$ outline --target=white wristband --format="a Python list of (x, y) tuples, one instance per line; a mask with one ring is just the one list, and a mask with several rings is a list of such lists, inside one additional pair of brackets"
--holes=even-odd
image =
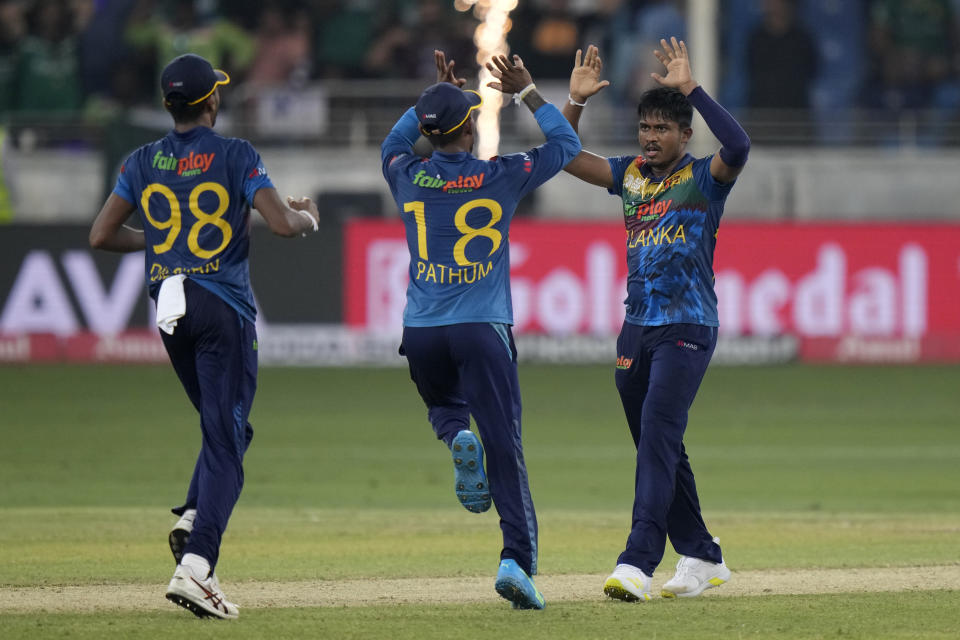
[(587, 102), (581, 103), (576, 102), (572, 97), (572, 94), (568, 94), (568, 100), (570, 104), (576, 106), (583, 107), (587, 104), (585, 103)]
[(528, 85), (518, 93), (514, 94), (514, 101), (518, 104), (524, 99), (527, 94), (536, 89), (535, 83), (531, 83)]
[(316, 219), (311, 215), (305, 211), (301, 210), (293, 209), (295, 211), (299, 214), (303, 215), (310, 221), (313, 231), (316, 232), (318, 231), (318, 223)]

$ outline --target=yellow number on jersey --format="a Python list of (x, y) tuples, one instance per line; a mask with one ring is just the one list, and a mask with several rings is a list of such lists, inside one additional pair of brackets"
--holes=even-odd
[[(455, 244), (453, 250), (454, 259), (460, 266), (467, 266), (473, 264), (466, 256), (466, 246), (472, 240), (478, 237), (486, 237), (493, 243), (489, 255), (493, 255), (499, 248), (502, 241), (502, 233), (493, 227), (502, 217), (502, 208), (499, 203), (491, 199), (475, 199), (464, 204), (455, 212), (454, 219), (455, 226), (462, 234)], [(413, 212), (417, 231), (418, 256), (423, 260), (428, 260), (427, 241), (427, 231), (424, 202), (420, 201), (403, 203), (403, 212)], [(482, 227), (471, 227), (466, 220), (468, 213), (476, 208), (486, 208), (490, 213), (490, 220)]]
[(408, 212), (413, 211), (417, 229), (418, 247), (419, 257), (424, 260), (428, 260), (425, 213), (424, 202), (420, 201), (413, 201), (404, 204), (404, 212)]
[[(197, 220), (191, 227), (187, 239), (188, 247), (193, 254), (202, 259), (209, 259), (224, 250), (232, 239), (233, 231), (228, 222), (221, 217), (229, 207), (229, 195), (223, 186), (214, 182), (205, 182), (198, 185), (191, 191), (188, 202), (188, 208)], [(170, 229), (164, 242), (153, 246), (154, 252), (159, 255), (171, 249), (182, 228), (181, 206), (173, 191), (164, 184), (152, 183), (143, 190), (141, 197), (141, 207), (148, 222), (154, 227), (161, 230)], [(151, 215), (149, 201), (153, 193), (158, 193), (167, 199), (171, 216), (165, 221), (158, 221)], [(199, 235), (202, 228), (211, 224), (218, 228), (222, 237), (221, 243), (214, 249), (203, 249), (199, 243)], [(199, 202), (200, 195), (210, 190), (218, 196), (218, 207), (211, 213), (204, 212), (200, 207)]]
[[(223, 186), (214, 182), (205, 182), (196, 186), (191, 192), (189, 199), (189, 208), (197, 219), (197, 223), (192, 226), (188, 236), (188, 246), (193, 254), (204, 259), (209, 259), (224, 250), (232, 238), (232, 227), (221, 217), (228, 207), (229, 201), (229, 195)], [(211, 223), (220, 230), (222, 235), (222, 241), (215, 249), (207, 250), (200, 247), (198, 240), (201, 228)], [(200, 195), (207, 191), (212, 191), (218, 196), (219, 204), (214, 213), (208, 214), (200, 209), (199, 202)]]
[[(462, 266), (474, 264), (466, 257), (465, 253), (467, 244), (476, 237), (485, 237), (491, 240), (492, 244), (488, 257), (493, 255), (498, 249), (502, 240), (502, 234), (492, 227), (502, 218), (502, 209), (499, 203), (491, 199), (476, 199), (466, 203), (457, 210), (454, 219), (457, 229), (463, 234), (454, 246), (453, 254), (457, 263)], [(490, 213), (490, 220), (483, 226), (478, 228), (470, 227), (466, 220), (467, 214), (472, 210), (477, 208), (486, 208)]]
[[(165, 185), (158, 183), (152, 183), (143, 190), (141, 198), (141, 207), (148, 222), (157, 229), (170, 229), (164, 242), (153, 247), (155, 254), (163, 254), (172, 247), (181, 229), (181, 216), (180, 205), (173, 191)], [(161, 222), (154, 219), (150, 214), (149, 199), (155, 193), (159, 193), (169, 201), (170, 217), (165, 221)]]

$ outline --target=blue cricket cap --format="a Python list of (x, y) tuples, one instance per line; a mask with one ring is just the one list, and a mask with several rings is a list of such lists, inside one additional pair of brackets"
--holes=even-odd
[(415, 106), (415, 111), (421, 131), (424, 135), (444, 135), (452, 132), (461, 126), (467, 119), (473, 110), (479, 107), (482, 103), (482, 98), (478, 92), (470, 90), (463, 90), (451, 83), (441, 82), (430, 86), (421, 94)]
[(229, 76), (223, 71), (214, 69), (210, 62), (197, 54), (184, 54), (172, 60), (164, 69), (161, 75), (161, 87), (165, 101), (169, 102), (171, 97), (178, 94), (182, 96), (189, 105), (195, 105), (207, 98), (213, 93), (217, 86), (228, 84), (230, 80)]

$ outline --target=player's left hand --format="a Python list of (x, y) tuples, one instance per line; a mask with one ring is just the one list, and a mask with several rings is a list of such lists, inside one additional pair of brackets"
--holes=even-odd
[(665, 65), (667, 73), (665, 77), (655, 73), (651, 73), (651, 77), (661, 85), (678, 89), (686, 96), (696, 88), (697, 84), (692, 77), (687, 49), (684, 41), (671, 37), (670, 44), (664, 39), (660, 40), (661, 50), (655, 50), (654, 54), (660, 62)]
[(440, 50), (434, 50), (435, 61), (437, 69), (437, 83), (446, 82), (453, 84), (461, 89), (466, 83), (466, 78), (457, 78), (453, 70), (455, 64), (454, 60), (446, 61), (444, 52)]
[(319, 220), (319, 211), (316, 205), (311, 198), (304, 196), (298, 200), (288, 195), (287, 200), (288, 207), (298, 211), (304, 211), (311, 215), (314, 219)]
[(522, 60), (518, 55), (514, 55), (512, 61), (504, 55), (495, 56), (485, 64), (487, 69), (498, 81), (487, 82), (487, 86), (508, 94), (518, 93), (534, 82), (530, 74), (524, 66)]

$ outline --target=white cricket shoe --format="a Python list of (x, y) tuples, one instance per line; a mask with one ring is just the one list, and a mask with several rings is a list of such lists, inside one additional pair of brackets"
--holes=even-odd
[(722, 585), (730, 579), (731, 572), (723, 561), (719, 564), (692, 557), (682, 556), (678, 562), (675, 575), (663, 585), (661, 595), (666, 598), (683, 597), (694, 597), (699, 595), (705, 590)]
[(196, 516), (196, 509), (187, 509), (171, 530), (168, 537), (169, 546), (177, 564), (179, 564), (193, 528), (194, 520)]
[(206, 578), (199, 579), (193, 575), (189, 568), (182, 565), (178, 565), (166, 593), (166, 598), (172, 602), (188, 610), (200, 618), (215, 617), (223, 619), (237, 619), (239, 614), (239, 607), (235, 604), (228, 601), (221, 590), (216, 576), (212, 574)]
[(604, 583), (604, 592), (608, 597), (630, 602), (640, 601), (644, 602), (652, 599), (651, 588), (652, 578), (636, 567), (626, 564), (618, 564), (613, 572)]

